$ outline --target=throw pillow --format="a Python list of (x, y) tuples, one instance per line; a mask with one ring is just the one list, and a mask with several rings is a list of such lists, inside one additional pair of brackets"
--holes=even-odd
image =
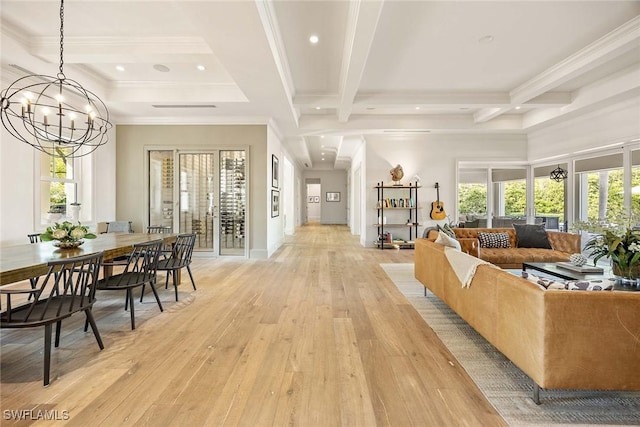
[(446, 234), (450, 237), (454, 238), (455, 240), (456, 236), (455, 233), (451, 227), (447, 224), (446, 223), (442, 226), (441, 227), (438, 223), (437, 227), (438, 231), (444, 232)]
[(477, 232), (480, 248), (511, 248), (510, 244), (509, 235), (505, 233)]
[(565, 283), (556, 281), (550, 278), (540, 277), (532, 274), (526, 271), (522, 271), (522, 277), (525, 278), (531, 282), (537, 284), (542, 288), (546, 290), (547, 289), (565, 289)]
[(528, 248), (536, 248), (553, 249), (548, 239), (544, 224), (512, 224), (516, 232), (517, 240), (517, 247)]
[(606, 279), (584, 280), (566, 281), (566, 289), (573, 290), (600, 291), (614, 290), (615, 279), (610, 278)]
[(435, 243), (454, 248), (455, 249), (459, 251), (461, 251), (461, 246), (459, 242), (454, 238), (443, 232), (439, 232), (437, 237), (435, 241)]

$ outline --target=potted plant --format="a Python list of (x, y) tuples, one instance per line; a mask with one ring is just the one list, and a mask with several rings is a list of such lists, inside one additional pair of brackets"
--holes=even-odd
[(619, 277), (622, 283), (626, 285), (633, 285), (640, 282), (640, 230), (633, 225), (638, 223), (633, 216), (620, 220), (616, 223), (602, 222), (577, 222), (574, 228), (596, 234), (588, 240), (584, 248), (594, 260), (594, 266), (603, 256), (610, 259), (613, 274)]
[(83, 242), (83, 238), (92, 239), (96, 238), (96, 235), (90, 232), (87, 226), (83, 226), (78, 221), (78, 224), (74, 224), (68, 221), (65, 221), (61, 223), (56, 223), (52, 226), (47, 227), (46, 232), (41, 234), (41, 241), (54, 241), (54, 245), (63, 248), (74, 248), (80, 246)]

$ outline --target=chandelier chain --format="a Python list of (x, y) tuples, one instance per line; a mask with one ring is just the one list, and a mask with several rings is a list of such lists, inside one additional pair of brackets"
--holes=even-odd
[(63, 59), (63, 52), (64, 48), (63, 44), (64, 40), (64, 0), (61, 0), (60, 13), (60, 58), (59, 73), (64, 76), (63, 67), (64, 62)]

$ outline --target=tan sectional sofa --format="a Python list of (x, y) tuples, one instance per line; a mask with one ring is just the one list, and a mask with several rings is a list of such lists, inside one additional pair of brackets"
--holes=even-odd
[[(528, 248), (518, 248), (516, 232), (513, 228), (453, 228), (457, 238), (461, 245), (464, 252), (494, 264), (502, 268), (521, 268), (523, 262), (551, 262), (568, 261), (571, 254), (581, 253), (581, 242), (579, 234), (568, 233), (555, 231), (546, 231), (552, 249)], [(510, 248), (480, 248), (478, 232), (495, 233), (505, 233), (509, 234)], [(438, 231), (432, 228), (427, 235), (428, 239), (433, 240), (437, 237)]]
[(539, 388), (560, 389), (640, 390), (640, 292), (545, 290), (534, 283), (503, 270), (484, 265), (478, 267), (469, 287), (463, 287), (446, 258), (443, 246), (426, 239), (417, 239), (415, 247), (415, 277), (531, 378), (534, 382), (534, 400), (538, 401)]

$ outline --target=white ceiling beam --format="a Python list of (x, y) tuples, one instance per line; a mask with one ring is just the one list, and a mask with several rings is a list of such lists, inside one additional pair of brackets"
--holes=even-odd
[(608, 77), (581, 88), (573, 93), (573, 102), (565, 107), (536, 110), (526, 113), (523, 119), (523, 128), (530, 131), (543, 125), (550, 125), (577, 115), (586, 113), (597, 108), (603, 108), (606, 104), (610, 104), (631, 98), (640, 96), (640, 64), (636, 64)]
[(298, 125), (300, 110), (294, 106), (293, 101), (295, 94), (295, 88), (284, 43), (280, 32), (276, 14), (272, 0), (255, 0), (256, 5), (274, 61), (284, 89), (291, 115), (296, 125)]
[[(432, 108), (500, 108), (511, 109), (515, 106), (511, 104), (509, 94), (504, 92), (470, 92), (466, 93), (419, 93), (415, 94), (399, 93), (371, 94), (357, 94), (352, 106), (378, 108), (402, 108), (418, 106), (425, 109)], [(322, 108), (338, 108), (340, 102), (338, 95), (328, 94), (299, 94), (294, 99), (294, 105), (301, 108), (313, 108), (318, 106)], [(524, 104), (530, 107), (541, 107), (564, 106), (571, 102), (571, 92), (551, 92), (535, 98)]]
[(522, 104), (540, 95), (605, 63), (618, 56), (640, 47), (640, 15), (636, 17), (601, 38), (518, 87), (511, 91), (511, 99), (514, 104)]
[(300, 130), (306, 133), (316, 133), (328, 129), (332, 129), (336, 131), (357, 130), (367, 133), (388, 130), (447, 132), (480, 132), (499, 132), (522, 133), (522, 119), (520, 115), (504, 115), (486, 123), (475, 123), (471, 115), (452, 115), (414, 116), (352, 115), (348, 122), (341, 122), (330, 115), (302, 115), (300, 119)]
[(348, 120), (352, 110), (352, 106), (362, 78), (382, 9), (384, 4), (384, 0), (375, 2), (359, 0), (349, 2), (349, 13), (345, 37), (345, 42), (342, 59), (339, 88), (340, 96), (340, 104), (338, 110), (338, 120), (343, 123)]

